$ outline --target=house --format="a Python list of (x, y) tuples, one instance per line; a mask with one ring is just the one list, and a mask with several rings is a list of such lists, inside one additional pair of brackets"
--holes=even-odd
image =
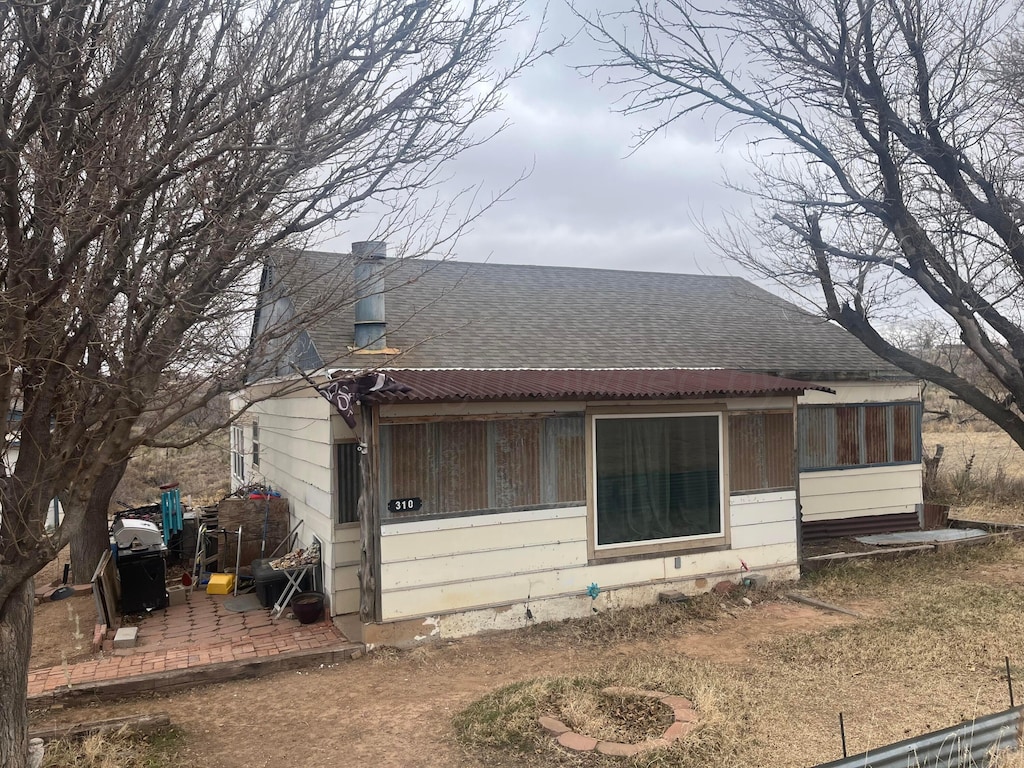
[[(3, 441), (0, 445), (0, 477), (8, 477), (13, 473), (19, 457), (21, 441), (20, 440), (22, 413), (20, 399), (10, 410), (7, 414), (5, 422), (5, 435)], [(50, 501), (47, 526), (54, 529), (59, 525), (63, 517), (63, 508), (58, 499), (54, 498)]]
[[(663, 591), (700, 591), (753, 570), (772, 579), (797, 579), (802, 541), (829, 535), (917, 528), (921, 505), (921, 384), (875, 356), (846, 332), (737, 277), (387, 259), (382, 243), (356, 243), (352, 254), (294, 253), (302, 280), (264, 276), (280, 290), (257, 314), (256, 326), (320, 302), (329, 277), (356, 287), (355, 304), (309, 324), (276, 366), (234, 398), (234, 407), (251, 406), (232, 438), (234, 483), (263, 480), (285, 495), (307, 534), (328, 543), (324, 577), (333, 615), (349, 636), (366, 642), (407, 643), (433, 635), (455, 636), (655, 601)], [(343, 377), (365, 370), (386, 371), (399, 388), (366, 396), (355, 410), (354, 427), (310, 385), (261, 401), (280, 381), (299, 380), (289, 360), (324, 384), (328, 368)]]

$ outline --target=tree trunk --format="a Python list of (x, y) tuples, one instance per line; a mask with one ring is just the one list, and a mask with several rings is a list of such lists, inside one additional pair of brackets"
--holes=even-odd
[(12, 591), (7, 601), (0, 609), (0, 768), (25, 768), (28, 744), (27, 682), (31, 645), (34, 599), (34, 580), (30, 578)]
[(76, 584), (85, 584), (90, 582), (96, 567), (105, 550), (109, 549), (108, 516), (110, 501), (126, 470), (127, 460), (120, 463), (109, 466), (99, 475), (93, 492), (86, 503), (80, 528), (75, 532), (70, 541), (70, 550), (72, 581)]

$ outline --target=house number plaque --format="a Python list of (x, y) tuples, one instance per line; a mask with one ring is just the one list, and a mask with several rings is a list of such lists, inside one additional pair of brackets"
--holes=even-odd
[(422, 507), (422, 499), (418, 497), (410, 497), (412, 498), (391, 499), (387, 505), (388, 510), (393, 513), (404, 512), (412, 512), (419, 511)]

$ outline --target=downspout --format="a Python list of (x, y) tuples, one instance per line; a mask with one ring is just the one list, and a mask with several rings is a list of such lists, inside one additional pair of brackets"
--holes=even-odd
[(798, 400), (799, 396), (794, 395), (792, 408), (793, 418), (793, 453), (794, 481), (796, 512), (796, 541), (798, 568), (801, 567), (804, 558), (803, 537), (802, 531), (803, 523), (800, 483), (799, 416), (798, 418), (799, 409)]

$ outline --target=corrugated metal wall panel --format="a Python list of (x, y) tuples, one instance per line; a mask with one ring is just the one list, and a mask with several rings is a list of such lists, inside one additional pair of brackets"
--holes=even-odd
[(856, 755), (816, 766), (815, 768), (985, 768), (998, 751), (1016, 751), (1019, 747), (1019, 731), (1021, 727), (1022, 707), (1016, 707), (1006, 711), (962, 723), (953, 727), (929, 733)]
[(914, 513), (862, 516), (831, 520), (802, 522), (802, 540), (809, 542), (833, 538), (903, 531), (918, 530), (920, 526), (918, 515)]

